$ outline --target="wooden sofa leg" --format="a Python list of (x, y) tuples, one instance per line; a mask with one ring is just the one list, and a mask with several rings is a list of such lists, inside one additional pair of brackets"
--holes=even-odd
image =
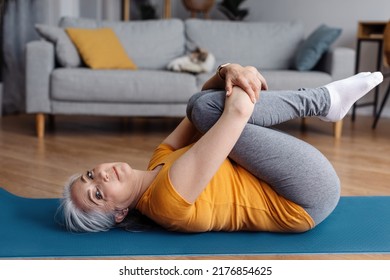
[(307, 127), (307, 119), (305, 118), (301, 118), (301, 127), (300, 125), (301, 131), (305, 131)]
[(340, 139), (342, 134), (342, 132), (343, 120), (339, 120), (341, 121), (338, 121), (333, 124), (334, 134), (335, 139)]
[(37, 136), (38, 138), (42, 138), (44, 137), (45, 129), (45, 115), (42, 113), (38, 113), (36, 116), (36, 130)]

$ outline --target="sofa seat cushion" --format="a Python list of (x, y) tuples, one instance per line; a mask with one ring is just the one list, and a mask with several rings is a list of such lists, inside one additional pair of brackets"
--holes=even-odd
[(59, 23), (62, 28), (102, 28), (107, 27), (114, 30), (127, 53), (138, 67), (142, 69), (165, 69), (169, 62), (175, 58), (181, 56), (185, 53), (185, 46), (184, 25), (183, 21), (176, 19), (158, 20), (136, 21), (102, 21), (91, 19), (67, 17), (63, 17)]
[(270, 90), (296, 90), (300, 88), (313, 88), (323, 86), (333, 81), (331, 75), (325, 72), (317, 71), (304, 71), (290, 70), (263, 70), (261, 72), (264, 77), (267, 81), (268, 86)]
[(54, 100), (90, 102), (105, 102), (124, 103), (128, 102), (137, 103), (186, 103), (192, 94), (197, 91), (195, 76), (187, 73), (175, 73), (167, 71), (153, 70), (139, 70), (135, 71), (117, 70), (93, 70), (86, 68), (68, 69), (64, 68), (60, 68), (53, 71), (51, 77), (51, 95)]
[(185, 27), (188, 43), (204, 48), (214, 54), (216, 58), (216, 65), (228, 62), (235, 62), (244, 65), (252, 65), (258, 68), (265, 69), (286, 69), (291, 68), (298, 47), (304, 39), (304, 32), (303, 23), (298, 21), (290, 22), (237, 22), (212, 20), (189, 19), (185, 21)]

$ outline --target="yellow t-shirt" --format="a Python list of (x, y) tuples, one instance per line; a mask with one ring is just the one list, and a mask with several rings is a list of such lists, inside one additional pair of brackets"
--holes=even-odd
[(284, 232), (302, 232), (313, 228), (314, 224), (312, 219), (303, 208), (279, 195), (267, 184), (258, 179), (246, 170), (228, 159), (225, 160), (210, 182), (194, 203), (189, 203), (176, 191), (169, 178), (169, 170), (175, 160), (188, 150), (191, 146), (174, 151), (169, 145), (162, 144), (157, 147), (148, 166), (149, 171), (162, 164), (162, 168), (151, 185), (141, 198), (136, 207), (141, 212), (168, 230), (190, 232), (221, 231), (261, 231)]

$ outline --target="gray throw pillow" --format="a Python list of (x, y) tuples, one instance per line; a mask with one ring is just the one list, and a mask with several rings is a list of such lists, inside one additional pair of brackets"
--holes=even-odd
[(55, 48), (56, 56), (58, 63), (63, 67), (79, 67), (81, 64), (81, 59), (76, 48), (64, 30), (64, 29), (55, 26), (51, 26), (42, 24), (36, 24), (35, 28), (41, 37), (55, 44)]
[(300, 47), (295, 57), (295, 67), (297, 70), (304, 71), (311, 70), (317, 63), (321, 58), (321, 57), (329, 48), (332, 43), (338, 38), (341, 33), (341, 29), (329, 27), (323, 24), (316, 29), (303, 43)]

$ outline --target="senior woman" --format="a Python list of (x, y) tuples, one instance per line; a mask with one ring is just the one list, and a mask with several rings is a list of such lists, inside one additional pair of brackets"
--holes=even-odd
[(156, 149), (146, 171), (132, 169), (129, 164), (121, 162), (104, 163), (71, 178), (65, 187), (63, 200), (60, 207), (66, 227), (72, 231), (102, 231), (131, 222), (135, 211), (167, 230), (189, 232), (222, 231), (248, 231), (303, 232), (313, 228), (324, 220), (334, 209), (339, 201), (340, 187), (338, 176), (329, 162), (314, 146), (269, 127), (299, 117), (317, 116), (325, 121), (336, 121), (342, 119), (353, 104), (383, 80), (382, 74), (365, 72), (318, 88), (293, 91), (270, 91), (263, 76), (253, 67), (246, 67), (236, 64), (227, 64), (218, 68), (217, 74), (205, 83), (201, 92), (194, 95), (188, 102), (187, 115), (178, 126)]

